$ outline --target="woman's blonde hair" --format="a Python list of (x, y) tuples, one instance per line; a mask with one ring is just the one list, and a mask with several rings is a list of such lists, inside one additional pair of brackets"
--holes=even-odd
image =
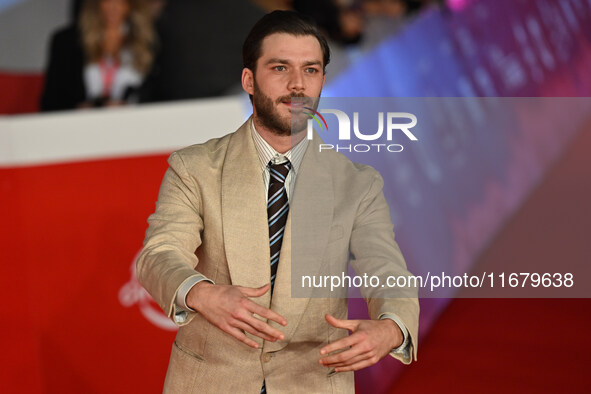
[[(133, 65), (140, 73), (145, 74), (149, 71), (154, 57), (153, 53), (155, 42), (155, 34), (153, 26), (153, 21), (150, 14), (145, 0), (126, 0), (129, 5), (129, 13), (127, 17), (128, 27), (128, 31), (123, 43), (123, 48), (129, 49), (133, 58)], [(103, 57), (103, 32), (104, 28), (99, 5), (102, 0), (85, 0), (79, 18), (79, 25), (82, 36), (82, 42), (87, 62), (90, 63), (98, 61)]]

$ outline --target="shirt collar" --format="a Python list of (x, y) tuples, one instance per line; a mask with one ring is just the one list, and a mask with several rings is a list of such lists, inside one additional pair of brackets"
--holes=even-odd
[(302, 139), (298, 144), (294, 146), (284, 154), (279, 153), (261, 137), (255, 127), (253, 119), (251, 119), (251, 124), (252, 136), (259, 158), (263, 171), (267, 168), (268, 163), (272, 160), (277, 164), (283, 162), (285, 158), (291, 162), (293, 170), (297, 173), (301, 164), (305, 152), (307, 147), (308, 141), (306, 138)]

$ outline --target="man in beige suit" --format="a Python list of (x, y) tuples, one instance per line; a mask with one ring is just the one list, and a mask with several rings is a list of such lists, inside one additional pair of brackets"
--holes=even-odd
[[(173, 393), (354, 393), (353, 371), (370, 366), (389, 354), (408, 364), (417, 355), (418, 303), (414, 292), (399, 291), (393, 298), (388, 292), (365, 292), (371, 320), (347, 320), (347, 298), (328, 297), (326, 292), (303, 294), (295, 288), (303, 275), (345, 271), (349, 261), (358, 274), (409, 275), (394, 237), (379, 173), (367, 166), (352, 163), (339, 153), (318, 149), (321, 142), (316, 134), (312, 140), (305, 139), (306, 118), (293, 97), (300, 97), (315, 105), (313, 97), (320, 97), (329, 56), (328, 44), (311, 23), (296, 13), (277, 11), (263, 17), (252, 29), (244, 44), (242, 85), (253, 101), (253, 116), (232, 134), (172, 153), (160, 190), (155, 213), (150, 216), (143, 250), (136, 265), (139, 280), (173, 321), (180, 326), (171, 354), (164, 390)], [(285, 210), (272, 215), (268, 208), (279, 193), (286, 197)], [(286, 222), (280, 233), (271, 233), (271, 219), (285, 214)], [(279, 177), (283, 188), (272, 196), (266, 192)], [(287, 176), (277, 175), (276, 166), (286, 166)], [(276, 239), (280, 240), (280, 250), (271, 256)]]

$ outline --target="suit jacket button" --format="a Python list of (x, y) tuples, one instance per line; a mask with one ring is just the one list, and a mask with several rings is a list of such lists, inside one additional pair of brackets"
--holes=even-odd
[(263, 356), (263, 362), (267, 363), (271, 360), (272, 356), (270, 353), (265, 353)]

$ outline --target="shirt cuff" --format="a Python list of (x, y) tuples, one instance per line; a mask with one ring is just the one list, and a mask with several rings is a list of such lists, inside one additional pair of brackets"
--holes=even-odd
[(213, 284), (215, 284), (214, 282), (203, 275), (200, 274), (190, 277), (182, 283), (177, 292), (175, 303), (177, 308), (179, 311), (177, 313), (189, 311), (196, 312), (186, 304), (186, 298), (190, 290), (198, 283), (202, 281), (207, 281)]
[(398, 326), (402, 332), (403, 336), (403, 340), (402, 344), (398, 347), (391, 350), (391, 352), (398, 354), (402, 354), (406, 351), (409, 344), (409, 335), (408, 330), (402, 322), (396, 315), (389, 313), (384, 313), (378, 317), (381, 319), (390, 319), (394, 321)]

